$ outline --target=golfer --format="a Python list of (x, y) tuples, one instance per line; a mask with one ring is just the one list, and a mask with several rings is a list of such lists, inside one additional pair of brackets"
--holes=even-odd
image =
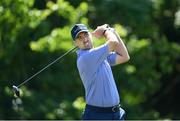
[[(123, 42), (119, 36), (116, 31), (111, 28), (106, 24), (99, 26), (91, 33), (84, 24), (76, 24), (72, 27), (71, 34), (75, 44), (78, 48), (77, 53), (77, 65), (80, 76), (84, 86), (85, 90), (86, 97), (85, 98), (86, 102), (86, 106), (82, 116), (82, 120), (124, 120), (125, 112), (120, 106), (120, 98), (115, 82), (112, 72), (111, 67), (119, 64), (127, 62), (130, 58), (127, 50)], [(106, 42), (100, 46), (95, 48), (93, 46), (92, 40), (92, 36), (97, 37), (95, 38), (105, 37)]]

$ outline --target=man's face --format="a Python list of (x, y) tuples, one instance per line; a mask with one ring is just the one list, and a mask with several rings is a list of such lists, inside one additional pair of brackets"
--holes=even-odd
[(88, 32), (81, 32), (81, 34), (80, 32), (76, 38), (75, 42), (76, 46), (80, 47), (78, 48), (81, 49), (91, 49), (93, 47), (92, 44), (92, 37), (90, 33)]

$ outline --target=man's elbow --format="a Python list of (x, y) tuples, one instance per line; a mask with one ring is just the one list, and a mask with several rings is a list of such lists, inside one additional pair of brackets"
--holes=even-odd
[(129, 53), (127, 56), (127, 61), (131, 60), (130, 59)]
[(127, 54), (124, 58), (124, 62), (128, 62), (130, 60), (130, 56), (128, 55)]
[(124, 63), (130, 60), (130, 56), (129, 55), (125, 56), (119, 55), (116, 59), (116, 65)]

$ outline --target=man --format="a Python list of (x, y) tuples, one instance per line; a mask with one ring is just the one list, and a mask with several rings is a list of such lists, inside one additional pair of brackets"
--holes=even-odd
[[(106, 24), (99, 26), (91, 33), (89, 31), (85, 25), (83, 24), (75, 24), (71, 30), (71, 34), (76, 46), (80, 49), (77, 50), (77, 64), (78, 70), (84, 86), (85, 87), (86, 99), (86, 105), (85, 110), (82, 117), (83, 120), (119, 120), (124, 120), (125, 111), (120, 107), (120, 100), (117, 88), (114, 79), (111, 68), (111, 66), (117, 65), (128, 61), (130, 57), (129, 56), (128, 52), (123, 42), (116, 32)], [(92, 42), (92, 36), (99, 38), (104, 36), (106, 40), (106, 43), (98, 47), (94, 48)]]

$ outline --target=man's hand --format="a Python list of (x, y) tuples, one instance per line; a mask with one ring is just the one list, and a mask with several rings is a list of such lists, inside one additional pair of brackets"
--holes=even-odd
[(109, 26), (108, 24), (103, 24), (105, 25), (98, 26), (92, 33), (92, 35), (98, 38), (102, 37), (105, 31)]

